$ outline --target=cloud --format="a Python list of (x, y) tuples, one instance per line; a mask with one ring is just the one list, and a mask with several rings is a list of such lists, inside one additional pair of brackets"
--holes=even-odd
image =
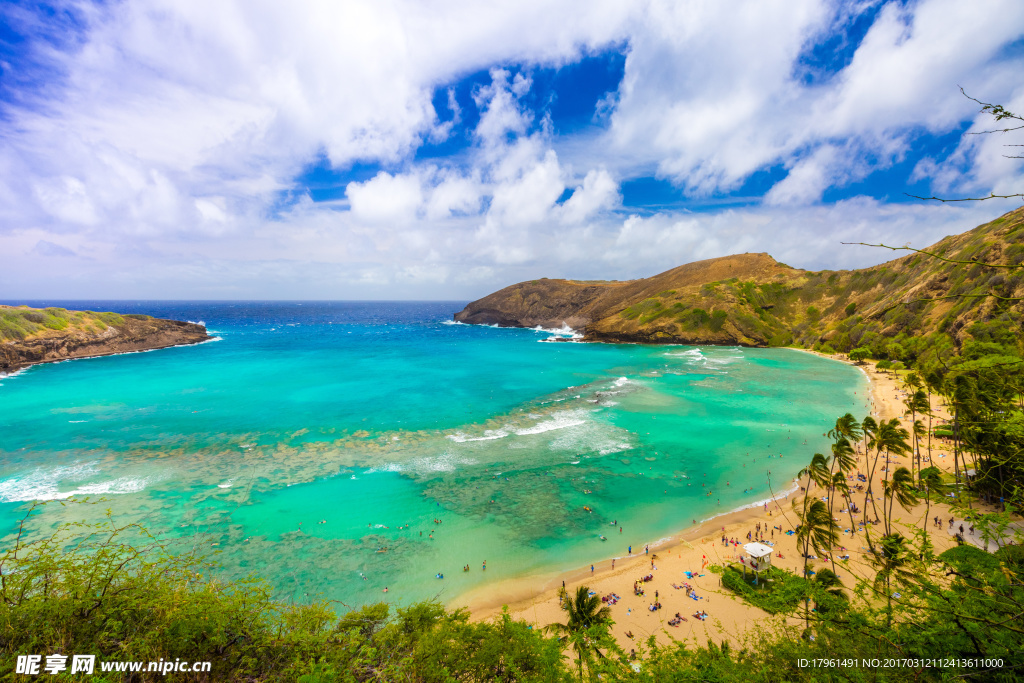
[(563, 204), (560, 217), (563, 223), (580, 223), (598, 213), (615, 208), (621, 201), (618, 184), (605, 168), (590, 170), (584, 178), (582, 185), (578, 186), (568, 200)]
[(423, 196), (419, 178), (413, 175), (393, 175), (382, 171), (372, 179), (363, 183), (350, 183), (346, 188), (346, 194), (351, 204), (351, 211), (357, 220), (378, 224), (392, 222), (404, 223), (415, 219), (417, 211), (423, 200)]
[[(963, 136), (953, 153), (922, 158), (915, 146), (923, 135), (986, 129), (976, 105), (955, 92), (957, 83), (973, 95), (1024, 110), (1020, 53), (1002, 51), (1024, 34), (1024, 5), (1007, 0), (975, 4), (944, 0), (881, 4), (802, 0), (730, 4), (665, 0), (571, 2), (552, 0), (341, 3), (311, 0), (300, 9), (266, 0), (151, 0), (133, 3), (68, 2), (60, 7), (76, 19), (59, 41), (42, 34), (47, 24), (11, 11), (3, 16), (27, 36), (26, 51), (49, 71), (36, 81), (20, 72), (0, 104), (0, 252), (24, 255), (0, 273), (4, 291), (123, 297), (475, 296), (518, 279), (544, 276), (635, 277), (694, 258), (763, 249), (788, 262), (814, 267), (863, 265), (887, 255), (836, 246), (846, 237), (926, 244), (937, 234), (969, 229), (1008, 204), (958, 208), (896, 205), (858, 197), (823, 206), (821, 198), (908, 158), (917, 161), (912, 180), (949, 192), (1021, 191), (1021, 161), (1006, 159), (1000, 136)], [(536, 97), (540, 71), (611, 49), (625, 52), (624, 78), (598, 106), (592, 126), (567, 134), (556, 133), (549, 102)], [(338, 172), (364, 162), (379, 173), (347, 184), (344, 199), (315, 203), (297, 178), (321, 159)], [(679, 205), (623, 206), (625, 181), (655, 174), (680, 189)], [(742, 207), (686, 212), (687, 198), (722, 198), (766, 170), (775, 183)], [(868, 33), (843, 39), (844, 56), (814, 52), (877, 8)], [(470, 74), (488, 74), (468, 104), (459, 105), (455, 86)], [(42, 265), (62, 248), (70, 251), (59, 274)], [(429, 143), (457, 150), (446, 157), (422, 153)]]
[(72, 257), (78, 255), (73, 250), (46, 240), (39, 240), (31, 250), (33, 254), (45, 257)]
[(1004, 102), (1019, 79), (1020, 60), (996, 60), (1002, 46), (1024, 35), (1024, 5), (1006, 0), (993, 2), (981, 8), (952, 0), (926, 0), (908, 5), (886, 3), (847, 65), (824, 83), (803, 84), (794, 74), (807, 50), (836, 28), (836, 10), (830, 3), (802, 0), (781, 6), (757, 1), (738, 7), (722, 4), (653, 3), (631, 46), (611, 122), (610, 140), (623, 158), (634, 163), (656, 162), (658, 171), (695, 197), (733, 190), (757, 170), (784, 164), (792, 176), (774, 195), (771, 201), (814, 202), (822, 193), (810, 184), (814, 173), (824, 174), (820, 186), (839, 186), (863, 176), (855, 168), (869, 161), (873, 168), (885, 168), (898, 159), (921, 129), (944, 133), (969, 116), (974, 104), (954, 95), (957, 83), (988, 92), (990, 97)]

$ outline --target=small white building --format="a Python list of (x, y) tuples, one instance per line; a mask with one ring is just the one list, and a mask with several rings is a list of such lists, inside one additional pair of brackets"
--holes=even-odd
[(770, 546), (757, 542), (752, 542), (744, 545), (743, 548), (747, 555), (747, 558), (741, 562), (744, 567), (744, 577), (748, 566), (755, 574), (755, 583), (758, 582), (759, 574), (771, 566), (772, 549)]

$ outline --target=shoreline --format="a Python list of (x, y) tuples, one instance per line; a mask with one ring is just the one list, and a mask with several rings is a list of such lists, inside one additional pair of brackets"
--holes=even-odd
[[(759, 526), (767, 535), (762, 537), (777, 548), (772, 564), (802, 574), (803, 560), (792, 535), (784, 533), (796, 528), (796, 519), (788, 508), (803, 499), (799, 482), (794, 480), (789, 487), (773, 496), (766, 508), (756, 503), (707, 519), (649, 545), (650, 556), (641, 551), (630, 556), (606, 558), (590, 567), (520, 577), (469, 591), (447, 602), (449, 607), (467, 607), (474, 622), (494, 618), (507, 606), (513, 617), (542, 625), (564, 620), (558, 597), (563, 584), (571, 593), (576, 585), (586, 585), (599, 596), (617, 595), (612, 634), (626, 650), (654, 635), (660, 642), (689, 638), (698, 643), (741, 638), (753, 623), (785, 623), (787, 619), (770, 615), (746, 603), (721, 586), (719, 576), (706, 570), (705, 566), (736, 563), (747, 532), (756, 538)], [(903, 409), (895, 377), (875, 371), (873, 364), (858, 366), (848, 361), (807, 349), (794, 349), (858, 367), (864, 373), (869, 389), (869, 411), (876, 419), (903, 418)], [(864, 555), (868, 548), (860, 530), (850, 529), (848, 516), (835, 510), (840, 529), (840, 544), (849, 543), (850, 547), (838, 546), (851, 560), (834, 563), (848, 589), (856, 578), (874, 574)], [(653, 591), (665, 605), (663, 610), (649, 611), (654, 596), (633, 594), (634, 581), (644, 575), (654, 576), (650, 583), (642, 584), (648, 593)], [(906, 512), (896, 507), (893, 518), (897, 525), (912, 524), (921, 529), (923, 507)], [(942, 527), (932, 538), (938, 553), (955, 544)], [(680, 597), (685, 601), (679, 613), (685, 620), (670, 634), (667, 622), (679, 608)], [(930, 513), (943, 519), (949, 516), (948, 504), (932, 503)], [(681, 582), (699, 594), (694, 606), (679, 592)], [(944, 470), (952, 470), (951, 460), (937, 457), (934, 463)], [(707, 621), (696, 620), (690, 611), (695, 608), (709, 613)], [(721, 543), (722, 535), (739, 542), (738, 547)], [(866, 454), (858, 453), (858, 465), (869, 466)], [(876, 495), (883, 489), (879, 483), (872, 485)], [(863, 491), (850, 496), (858, 503)], [(942, 413), (942, 405), (933, 406), (936, 413)], [(945, 450), (940, 443), (933, 451)], [(879, 482), (884, 473), (875, 472)], [(865, 517), (865, 508), (857, 516)]]
[[(469, 609), (474, 619), (480, 618), (485, 619), (498, 614), (505, 605), (511, 607), (528, 602), (550, 591), (560, 588), (562, 581), (566, 584), (590, 577), (606, 576), (619, 570), (610, 566), (598, 569), (595, 562), (593, 573), (586, 567), (531, 574), (504, 580), (497, 584), (477, 587), (459, 595), (446, 603), (448, 607), (464, 607)], [(773, 505), (776, 510), (781, 510), (781, 503), (789, 503), (790, 497), (801, 489), (798, 479), (792, 479), (786, 488), (768, 499), (759, 500), (713, 516), (675, 532), (666, 537), (648, 542), (646, 546), (654, 550), (666, 551), (685, 544), (692, 548), (691, 542), (705, 537), (717, 527), (724, 527), (760, 519)], [(785, 347), (848, 365), (853, 365), (862, 371), (872, 392), (871, 401), (871, 412), (875, 412), (874, 382), (862, 366), (857, 366), (849, 361), (808, 349)], [(602, 558), (599, 562), (606, 563), (612, 560), (618, 562), (629, 561), (641, 556), (639, 553)], [(682, 346), (701, 346), (690, 344), (671, 344)], [(579, 343), (606, 343), (583, 341)], [(503, 596), (499, 598), (491, 597), (495, 594)], [(537, 587), (537, 581), (542, 582), (541, 587)], [(518, 596), (510, 600), (508, 596)]]
[(23, 373), (35, 366), (60, 363), (72, 361), (121, 355), (127, 355), (188, 346), (198, 345), (221, 340), (220, 336), (208, 336), (205, 340), (189, 341), (162, 345), (138, 349), (119, 351), (111, 351), (78, 355), (71, 354), (66, 357), (32, 361), (13, 367), (9, 370), (0, 369), (0, 380), (7, 379)]

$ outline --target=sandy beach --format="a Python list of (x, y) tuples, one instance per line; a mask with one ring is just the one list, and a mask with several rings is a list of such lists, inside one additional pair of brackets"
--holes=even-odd
[[(801, 574), (803, 563), (794, 535), (785, 534), (799, 524), (791, 505), (803, 499), (799, 490), (789, 496), (781, 495), (766, 505), (724, 514), (650, 547), (634, 546), (632, 555), (627, 555), (625, 546), (618, 557), (595, 558), (594, 566), (542, 580), (526, 578), (490, 586), (460, 597), (452, 606), (468, 606), (475, 620), (492, 618), (507, 604), (513, 616), (542, 626), (565, 619), (559, 604), (559, 592), (563, 584), (572, 594), (579, 585), (586, 585), (600, 596), (618, 595), (619, 599), (611, 607), (614, 621), (613, 634), (627, 651), (652, 635), (664, 643), (671, 639), (697, 642), (736, 640), (753, 625), (779, 619), (744, 603), (721, 585), (719, 575), (706, 570), (706, 566), (737, 563), (750, 533), (753, 540), (759, 526), (764, 532), (763, 541), (773, 546), (772, 564)], [(849, 588), (858, 577), (874, 575), (866, 557), (867, 542), (863, 531), (850, 530), (850, 516), (839, 503), (833, 511), (842, 532), (835, 557), (837, 573)], [(870, 381), (872, 415), (878, 419), (900, 418), (904, 428), (910, 428), (910, 416), (903, 417), (905, 392), (894, 374), (877, 371), (871, 363), (861, 366)], [(956, 544), (948, 530), (949, 506), (932, 503), (930, 516), (941, 519), (941, 529), (927, 523), (937, 554)], [(893, 514), (897, 527), (921, 527), (926, 507), (922, 504), (908, 512), (896, 505)], [(932, 440), (933, 463), (945, 471), (953, 471), (953, 458), (944, 445)], [(871, 465), (860, 444), (858, 470), (867, 476)], [(933, 396), (934, 421), (948, 418), (938, 398)], [(872, 487), (880, 502), (884, 472), (876, 471)], [(634, 595), (634, 581), (649, 575), (654, 578), (642, 584), (645, 595)], [(808, 462), (813, 454), (795, 450), (786, 454)], [(677, 628), (667, 625), (677, 612), (686, 619)], [(857, 506), (863, 506), (865, 493), (854, 491), (852, 498)], [(928, 467), (926, 441), (922, 440), (922, 465)], [(648, 610), (656, 595), (663, 607), (659, 611)], [(830, 565), (825, 558), (810, 561), (815, 568)], [(882, 533), (880, 524), (870, 530), (876, 540)], [(903, 457), (893, 466), (910, 465), (910, 457)], [(699, 610), (708, 613), (703, 621), (693, 615)], [(738, 541), (738, 545), (723, 544), (722, 537)], [(780, 482), (780, 489), (792, 488), (792, 482)], [(825, 494), (815, 487), (811, 492), (819, 497)], [(688, 586), (698, 598), (687, 596)], [(837, 559), (848, 553), (848, 562)], [(854, 514), (858, 523), (864, 515)], [(877, 470), (886, 466), (881, 460)]]

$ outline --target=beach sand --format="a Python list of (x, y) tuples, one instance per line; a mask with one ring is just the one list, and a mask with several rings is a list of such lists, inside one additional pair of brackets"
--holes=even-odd
[[(468, 607), (474, 620), (494, 618), (506, 604), (514, 617), (542, 626), (566, 619), (558, 600), (563, 581), (571, 595), (582, 584), (602, 597), (614, 593), (622, 599), (611, 606), (614, 623), (612, 633), (627, 651), (653, 635), (662, 643), (673, 639), (704, 644), (708, 641), (738, 640), (753, 625), (781, 619), (744, 603), (721, 585), (719, 575), (708, 571), (706, 566), (737, 563), (748, 535), (759, 523), (766, 532), (763, 538), (774, 543), (772, 564), (801, 574), (803, 562), (794, 536), (784, 534), (798, 524), (791, 505), (802, 502), (800, 491), (779, 497), (765, 507), (732, 512), (687, 529), (669, 540), (650, 545), (648, 555), (642, 546), (614, 558), (614, 570), (611, 557), (595, 558), (593, 574), (589, 567), (556, 576), (524, 578), (483, 587), (456, 600), (451, 606)], [(910, 428), (909, 415), (904, 419), (903, 390), (894, 375), (877, 371), (871, 363), (862, 366), (871, 383), (872, 414), (877, 419), (900, 418), (905, 428)], [(837, 573), (849, 589), (859, 577), (874, 576), (866, 556), (868, 545), (863, 532), (841, 533), (840, 546), (846, 549), (835, 553)], [(941, 529), (927, 523), (937, 554), (956, 544), (948, 532), (949, 506), (932, 503), (930, 516), (941, 519)], [(908, 512), (896, 505), (893, 514), (897, 528), (921, 527), (926, 507), (922, 504)], [(932, 440), (932, 451), (936, 465), (945, 471), (953, 470), (953, 457), (946, 447)], [(834, 513), (842, 531), (851, 525), (844, 504), (837, 503)], [(884, 472), (876, 471), (872, 488), (880, 504)], [(646, 595), (634, 596), (634, 581), (651, 573), (653, 580), (642, 584)], [(933, 405), (938, 419), (949, 418), (933, 395)], [(858, 470), (867, 476), (869, 462), (861, 452)], [(677, 612), (687, 619), (675, 628), (667, 624)], [(699, 599), (687, 598), (685, 590), (672, 587), (689, 584)], [(654, 601), (656, 590), (663, 608), (652, 612), (648, 608)], [(853, 491), (853, 501), (863, 508), (864, 492)], [(722, 535), (740, 541), (737, 547), (721, 544)], [(813, 454), (795, 451), (789, 455), (809, 461)], [(870, 528), (875, 540), (883, 534), (881, 524)], [(814, 569), (830, 565), (824, 558), (810, 563)], [(698, 609), (708, 614), (706, 622), (693, 617)], [(894, 466), (910, 465), (910, 457), (904, 457)], [(926, 441), (922, 441), (922, 458), (927, 456)], [(850, 561), (838, 561), (839, 556), (849, 553)], [(820, 498), (824, 493), (816, 487), (811, 492)]]

